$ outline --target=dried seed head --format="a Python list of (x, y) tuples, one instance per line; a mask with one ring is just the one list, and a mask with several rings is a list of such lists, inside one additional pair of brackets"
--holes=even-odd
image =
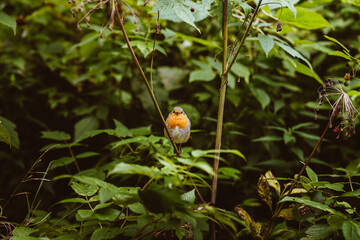
[[(340, 84), (336, 79), (326, 79), (323, 84), (318, 90), (318, 97), (317, 104), (322, 105), (324, 101), (329, 103), (331, 107), (329, 119), (329, 126), (331, 129), (335, 123), (335, 129), (332, 131), (340, 133), (344, 132), (345, 136), (350, 136), (354, 128), (353, 122), (357, 111), (352, 102), (349, 96), (345, 93)], [(317, 119), (317, 114), (318, 108), (314, 108), (315, 115), (315, 119)]]

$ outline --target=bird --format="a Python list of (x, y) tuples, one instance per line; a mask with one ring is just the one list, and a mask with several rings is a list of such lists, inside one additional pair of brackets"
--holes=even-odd
[[(166, 120), (166, 124), (169, 129), (171, 136), (171, 140), (176, 144), (177, 144), (179, 151), (179, 156), (181, 156), (181, 143), (185, 143), (189, 140), (190, 134), (191, 123), (189, 119), (184, 111), (181, 107), (174, 107), (174, 108), (169, 114)], [(165, 137), (169, 138), (166, 132), (166, 129), (164, 129)]]

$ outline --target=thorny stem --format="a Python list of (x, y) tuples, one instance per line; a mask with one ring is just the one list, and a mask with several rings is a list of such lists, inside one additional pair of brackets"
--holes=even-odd
[(179, 150), (176, 145), (172, 139), (169, 129), (166, 123), (161, 111), (154, 94), (144, 73), (135, 53), (130, 43), (130, 41), (128, 37), (123, 23), (123, 19), (121, 17), (119, 11), (119, 7), (121, 10), (121, 6), (117, 6), (116, 9), (116, 13), (118, 21), (120, 25), (121, 29), (129, 50), (136, 65), (140, 72), (142, 78), (144, 82), (152, 100), (161, 119), (166, 132), (178, 156), (180, 156), (180, 154)]
[[(322, 141), (325, 135), (328, 130), (330, 125), (330, 121), (329, 121), (317, 143), (301, 169), (296, 178), (292, 183), (292, 184), (287, 194), (287, 195), (291, 195), (292, 192), (295, 187), (296, 184), (300, 178), (302, 174), (308, 165), (314, 154), (317, 149)], [(286, 202), (282, 202), (276, 209), (275, 212), (270, 221), (269, 227), (266, 232), (264, 236), (264, 239), (267, 239), (273, 228), (275, 223), (275, 221), (282, 209), (285, 203)]]
[[(229, 65), (227, 66), (226, 70), (223, 74), (223, 75), (227, 75), (231, 69), (232, 65), (234, 64), (239, 53), (241, 49), (241, 48), (245, 41), (248, 35), (250, 29), (256, 16), (259, 11), (260, 5), (261, 7), (262, 0), (259, 0), (258, 4), (255, 9), (253, 14), (247, 27), (244, 34), (243, 35), (241, 40), (239, 46), (234, 54), (232, 59)], [(225, 49), (222, 50), (226, 51)]]

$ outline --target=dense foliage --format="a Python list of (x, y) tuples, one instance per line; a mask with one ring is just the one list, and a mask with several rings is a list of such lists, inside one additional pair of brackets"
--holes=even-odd
[[(360, 239), (359, 202), (360, 151), (359, 147), (358, 120), (360, 78), (357, 72), (360, 65), (360, 2), (356, 0), (272, 0), (254, 1), (232, 0), (228, 2), (228, 57), (237, 59), (228, 72), (219, 171), (214, 173), (213, 160), (218, 151), (214, 150), (221, 82), (225, 77), (222, 69), (224, 13), (226, 1), (129, 0), (125, 1), (105, 0), (5, 0), (0, 2), (0, 190), (0, 237), (7, 239), (204, 239), (210, 238), (212, 222), (216, 222), (216, 239)], [(191, 141), (183, 145), (181, 158), (174, 154), (170, 140), (163, 137), (164, 132), (161, 120), (127, 45), (117, 14), (123, 19), (127, 35), (164, 116), (176, 106), (181, 106), (192, 121)], [(211, 203), (212, 178), (218, 176), (217, 201)], [(302, 174), (297, 174), (314, 148), (311, 161)], [(318, 148), (317, 143), (323, 133), (325, 137)]]

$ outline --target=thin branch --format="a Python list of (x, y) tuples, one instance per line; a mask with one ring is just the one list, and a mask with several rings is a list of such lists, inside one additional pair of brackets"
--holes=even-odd
[(135, 53), (130, 43), (130, 41), (128, 37), (123, 23), (123, 19), (121, 17), (119, 11), (119, 7), (121, 11), (121, 6), (117, 6), (116, 8), (116, 12), (117, 18), (119, 23), (124, 37), (127, 44), (129, 50), (136, 65), (140, 72), (142, 78), (144, 82), (152, 100), (161, 119), (166, 132), (178, 156), (180, 156), (180, 154), (179, 150), (174, 142), (172, 138), (168, 127), (162, 114), (154, 94), (144, 73)]
[(244, 33), (240, 42), (240, 44), (232, 59), (230, 63), (227, 67), (225, 73), (224, 71), (224, 75), (227, 75), (231, 69), (232, 66), (236, 60), (237, 57), (248, 35), (250, 29), (257, 14), (259, 10), (260, 6), (262, 2), (262, 0), (259, 0), (259, 2), (255, 9), (251, 19)]

